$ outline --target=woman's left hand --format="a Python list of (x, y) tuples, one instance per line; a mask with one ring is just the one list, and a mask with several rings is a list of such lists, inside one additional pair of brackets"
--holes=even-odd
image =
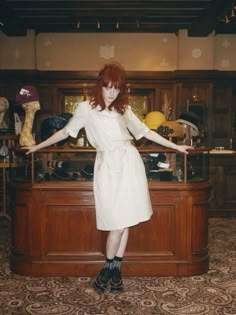
[(188, 154), (189, 153), (188, 150), (193, 150), (194, 148), (194, 147), (187, 145), (177, 145), (176, 150), (182, 153)]

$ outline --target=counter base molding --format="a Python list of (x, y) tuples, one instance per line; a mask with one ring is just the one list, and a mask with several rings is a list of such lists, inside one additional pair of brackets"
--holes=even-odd
[[(105, 257), (105, 245), (107, 233), (96, 230), (94, 203), (92, 188), (92, 182), (87, 181), (82, 184), (72, 183), (17, 184), (12, 184), (12, 191), (14, 200), (13, 215), (11, 266), (12, 271), (21, 275), (36, 276), (95, 276), (104, 263)], [(209, 264), (208, 247), (208, 203), (210, 188), (209, 182), (203, 182), (186, 184), (164, 183), (157, 183), (153, 181), (149, 183), (149, 187), (153, 206), (153, 214), (151, 220), (130, 228), (130, 236), (122, 269), (124, 276), (189, 276), (207, 273)]]

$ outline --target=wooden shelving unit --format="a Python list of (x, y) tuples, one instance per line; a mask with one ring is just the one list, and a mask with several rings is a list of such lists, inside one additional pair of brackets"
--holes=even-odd
[[(8, 195), (7, 186), (9, 178), (9, 171), (8, 173), (9, 168), (13, 166), (10, 162), (10, 157), (9, 155), (3, 156), (5, 155), (0, 155), (0, 217), (5, 217), (10, 220), (10, 216), (8, 212)], [(10, 150), (16, 146), (18, 142), (18, 136), (14, 135), (0, 135), (0, 151), (3, 145), (5, 145), (10, 154)]]

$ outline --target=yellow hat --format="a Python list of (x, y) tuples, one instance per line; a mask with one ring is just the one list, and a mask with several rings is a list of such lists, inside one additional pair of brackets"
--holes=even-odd
[(177, 137), (182, 138), (184, 137), (184, 133), (183, 129), (180, 124), (176, 121), (163, 121), (158, 127), (157, 132), (161, 135), (165, 137)]
[(147, 113), (147, 114), (145, 118), (145, 123), (150, 129), (154, 129), (156, 130), (159, 125), (163, 122), (165, 121), (165, 117), (163, 113), (159, 111), (154, 111)]

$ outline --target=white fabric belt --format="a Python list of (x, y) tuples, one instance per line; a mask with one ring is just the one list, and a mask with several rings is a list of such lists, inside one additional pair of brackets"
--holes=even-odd
[(123, 149), (131, 146), (134, 146), (129, 142), (125, 143), (122, 143), (118, 145), (114, 146), (106, 147), (96, 147), (96, 151), (99, 152), (110, 151), (114, 151), (118, 149), (119, 151), (119, 149)]
[(113, 146), (109, 148), (100, 148), (102, 147), (96, 148), (97, 153), (101, 153), (102, 155), (99, 157), (104, 161), (102, 162), (107, 163), (108, 167), (111, 172), (116, 172), (114, 173), (120, 172), (123, 164), (122, 161), (123, 156), (126, 152), (128, 148), (132, 147), (133, 146), (130, 142), (128, 143), (117, 146)]

